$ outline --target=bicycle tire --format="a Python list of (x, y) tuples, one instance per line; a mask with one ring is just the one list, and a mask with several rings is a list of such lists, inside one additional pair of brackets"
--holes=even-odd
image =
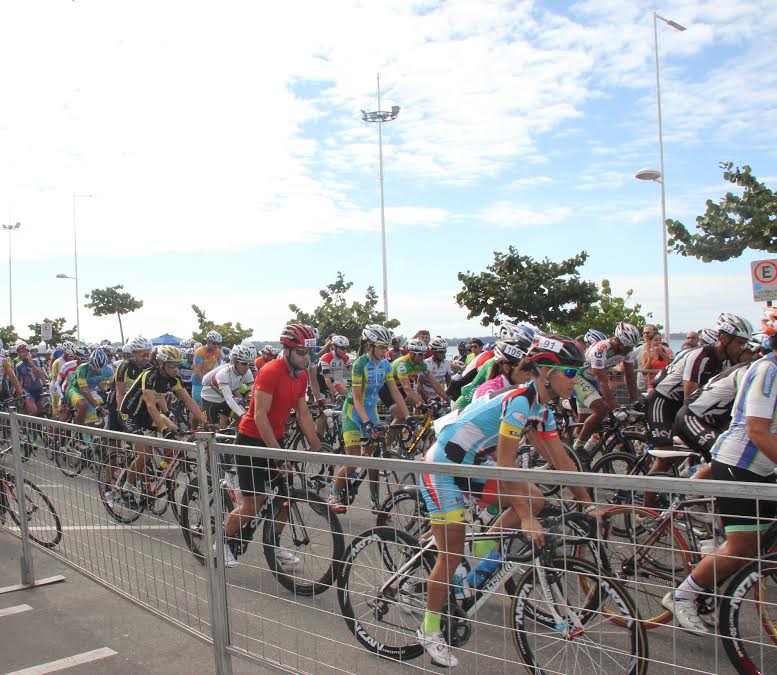
[[(408, 661), (421, 656), (425, 650), (417, 641), (416, 630), (422, 621), (425, 609), (426, 579), (434, 564), (435, 556), (431, 553), (420, 558), (404, 577), (390, 587), (388, 596), (376, 597), (376, 589), (383, 587), (386, 575), (393, 575), (417, 550), (419, 541), (406, 533), (393, 528), (375, 527), (360, 533), (348, 547), (339, 566), (337, 581), (339, 606), (347, 627), (365, 649), (380, 656), (399, 661)], [(367, 579), (368, 572), (383, 576), (383, 580), (372, 582)], [(405, 599), (399, 593), (403, 580), (409, 581)]]
[[(765, 599), (765, 587), (768, 582), (773, 589), (777, 583), (777, 553), (771, 553), (751, 562), (737, 572), (728, 583), (726, 591), (718, 609), (718, 624), (726, 653), (734, 669), (742, 675), (757, 675), (763, 672), (773, 672), (777, 661), (777, 618), (774, 614), (774, 598), (770, 601)], [(752, 589), (754, 594), (752, 601), (747, 597)], [(752, 633), (756, 627), (761, 630), (753, 637)], [(754, 609), (756, 613), (754, 619), (748, 619)]]
[(121, 490), (118, 486), (118, 482), (123, 476), (129, 464), (129, 457), (126, 452), (119, 450), (110, 453), (106, 462), (102, 466), (102, 470), (98, 482), (98, 488), (101, 500), (108, 513), (119, 523), (128, 524), (138, 520), (143, 510), (142, 504), (134, 504), (123, 495)]
[[(181, 503), (180, 516), (180, 525), (185, 542), (187, 546), (197, 561), (204, 565), (205, 559), (202, 513), (199, 503), (201, 498), (201, 492), (199, 484), (199, 479), (195, 477), (188, 484)], [(220, 489), (223, 505), (222, 512), (225, 516), (231, 512), (235, 506), (227, 490)], [(211, 479), (208, 477), (208, 492), (212, 514), (214, 513), (213, 492)], [(211, 514), (211, 529), (215, 533), (215, 520)]]
[[(282, 586), (293, 593), (304, 596), (318, 595), (331, 588), (334, 583), (337, 563), (342, 557), (344, 546), (342, 527), (338, 518), (325, 501), (312, 491), (290, 489), (288, 496), (282, 495), (274, 498), (263, 526), (263, 537), (264, 553), (270, 570)], [(302, 570), (289, 573), (281, 570), (276, 554), (280, 547), (300, 557)], [(319, 544), (311, 543), (311, 534), (318, 534), (328, 539), (331, 534), (331, 551), (322, 551)], [(276, 523), (284, 523), (283, 528), (276, 528)], [(320, 521), (311, 525), (317, 515)]]
[[(28, 533), (31, 540), (46, 548), (52, 548), (58, 544), (62, 537), (62, 527), (60, 518), (50, 499), (40, 488), (28, 479), (24, 479), (23, 483), (28, 525)], [(9, 496), (7, 508), (16, 525), (20, 526), (19, 502), (16, 492), (16, 484), (10, 480), (7, 484)], [(12, 506), (13, 502), (17, 504), (16, 511)], [(48, 514), (47, 518), (42, 514)]]
[(70, 442), (64, 443), (59, 447), (55, 453), (55, 462), (57, 466), (65, 476), (72, 478), (80, 474), (83, 470), (86, 464), (83, 452), (77, 448), (71, 435)]
[[(601, 577), (597, 567), (587, 561), (564, 557), (557, 557), (542, 567), (548, 574), (549, 582), (556, 585), (568, 609), (579, 610), (581, 627), (571, 631), (574, 635), (567, 635), (567, 625), (558, 626), (548, 611), (541, 608), (548, 603), (543, 596), (542, 585), (536, 578), (538, 571), (536, 565), (527, 569), (517, 582), (511, 603), (511, 623), (514, 645), (527, 670), (535, 675), (548, 672), (578, 673), (588, 675), (592, 663), (601, 663), (604, 655), (610, 663), (619, 658), (626, 659), (620, 669), (631, 675), (645, 675), (650, 664), (646, 631), (630, 596), (620, 583), (612, 579)], [(622, 633), (618, 645), (595, 646), (596, 653), (592, 655), (565, 657), (565, 647), (578, 652), (587, 648), (595, 637), (614, 636), (612, 613), (620, 613)], [(533, 646), (543, 635), (543, 629), (548, 638), (551, 649)], [(589, 581), (586, 588), (579, 579), (569, 581), (570, 574), (581, 575)], [(569, 591), (583, 592), (582, 600), (569, 600)], [(600, 632), (592, 630), (599, 620), (607, 629)], [(541, 595), (532, 601), (530, 595), (535, 589)], [(617, 608), (616, 612), (601, 611), (609, 606)], [(539, 664), (539, 655), (548, 659), (547, 663)], [(579, 639), (586, 634), (589, 640)]]
[[(621, 452), (612, 452), (601, 456), (592, 466), (590, 470), (593, 473), (602, 473), (612, 475), (630, 475), (638, 461), (636, 457), (629, 453)], [(608, 505), (629, 504), (634, 502), (632, 491), (606, 488), (595, 488), (593, 493), (594, 503), (602, 505)]]
[(395, 528), (407, 533), (414, 537), (418, 537), (421, 533), (427, 530), (429, 526), (428, 512), (425, 501), (419, 491), (410, 491), (403, 489), (395, 492), (384, 501), (377, 516), (376, 526)]

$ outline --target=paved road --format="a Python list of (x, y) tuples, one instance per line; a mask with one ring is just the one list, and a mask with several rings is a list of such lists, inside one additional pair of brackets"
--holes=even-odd
[[(209, 633), (205, 572), (186, 547), (179, 527), (169, 511), (161, 516), (145, 513), (132, 525), (120, 525), (109, 516), (99, 497), (95, 475), (88, 471), (74, 479), (65, 477), (50, 461), (38, 457), (25, 465), (36, 483), (52, 498), (66, 530), (56, 552), (113, 585), (197, 631)], [(281, 586), (268, 569), (260, 546), (253, 544), (238, 568), (227, 571), (232, 643), (252, 653), (281, 662), (293, 670), (322, 673), (347, 671), (362, 673), (416, 670), (420, 667), (433, 668), (425, 657), (406, 664), (387, 664), (362, 649), (344, 624), (334, 588), (312, 598), (295, 596)], [(158, 671), (163, 662), (173, 663), (182, 651), (204, 665), (185, 670), (206, 672), (213, 668), (209, 648), (71, 571), (66, 585), (25, 592), (23, 598), (0, 597), (6, 604), (26, 602), (35, 606), (28, 598), (52, 598), (41, 609), (8, 617), (0, 621), (31, 621), (38, 613), (44, 636), (57, 625), (66, 627), (63, 638), (55, 637), (45, 654), (22, 641), (11, 643), (20, 646), (8, 663), (0, 660), (2, 671), (107, 646), (121, 655), (107, 658), (104, 663), (122, 660), (133, 672)], [(481, 609), (472, 636), (460, 654), (462, 672), (495, 673), (516, 672), (518, 658), (509, 632), (510, 598), (497, 598)], [(720, 647), (713, 639), (698, 638), (666, 627), (650, 631), (651, 672), (731, 672)], [(358, 506), (341, 519), (347, 542), (375, 522), (360, 494)], [(8, 584), (18, 581), (14, 554), (18, 542), (5, 533), (0, 540), (0, 559), (7, 561), (2, 568)], [(611, 672), (606, 652), (590, 665), (602, 672)], [(54, 562), (39, 553), (41, 576)], [(254, 673), (253, 667), (235, 659), (235, 666)], [(7, 650), (1, 650), (0, 658), (6, 658)]]

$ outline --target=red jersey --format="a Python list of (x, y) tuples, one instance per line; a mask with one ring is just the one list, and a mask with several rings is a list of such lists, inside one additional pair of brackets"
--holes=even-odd
[(256, 394), (257, 390), (272, 395), (272, 402), (268, 414), (269, 421), (274, 435), (279, 439), (283, 436), (287, 420), (298, 399), (305, 397), (308, 381), (307, 371), (302, 371), (298, 377), (294, 378), (289, 371), (285, 358), (278, 358), (262, 366), (254, 382), (253, 393), (247, 414), (242, 417), (239, 426), (239, 433), (257, 439), (262, 438), (254, 421)]

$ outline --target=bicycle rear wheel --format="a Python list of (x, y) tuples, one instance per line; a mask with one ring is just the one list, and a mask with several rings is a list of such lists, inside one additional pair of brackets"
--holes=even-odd
[(384, 501), (377, 518), (376, 526), (396, 528), (416, 538), (429, 527), (427, 507), (423, 498), (418, 490), (412, 491), (403, 489), (396, 492)]
[[(60, 519), (51, 501), (33, 482), (24, 479), (24, 493), (29, 535), (32, 540), (42, 546), (52, 548), (58, 544), (62, 536), (62, 527)], [(16, 483), (9, 481), (7, 484), (9, 499), (7, 500), (9, 513), (16, 524), (20, 527), (20, 509)]]
[[(554, 601), (550, 603), (543, 588), (540, 569), (536, 566), (529, 568), (518, 581), (511, 605), (511, 620), (515, 646), (527, 669), (534, 673), (561, 673), (586, 675), (597, 669), (601, 672), (623, 672), (632, 675), (643, 675), (649, 666), (646, 632), (632, 601), (625, 589), (615, 580), (600, 577), (596, 567), (589, 562), (559, 556), (543, 569)], [(613, 616), (620, 620), (614, 623)]]
[(111, 452), (102, 468), (98, 481), (98, 490), (103, 504), (110, 515), (119, 522), (125, 524), (132, 523), (140, 517), (143, 507), (132, 497), (123, 493), (121, 488), (126, 472), (131, 460), (129, 455), (121, 450)]

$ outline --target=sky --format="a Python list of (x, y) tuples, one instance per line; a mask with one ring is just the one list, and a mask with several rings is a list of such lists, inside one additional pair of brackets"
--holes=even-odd
[[(380, 72), (382, 109), (400, 106), (399, 118), (382, 126), (389, 312), (406, 335), (422, 328), (450, 337), (488, 332), (452, 299), (461, 287), (458, 272), (480, 272), (511, 244), (526, 256), (559, 260), (586, 250), (590, 255), (581, 276), (597, 283), (607, 277), (618, 295), (634, 289), (634, 299), (661, 321), (664, 313), (659, 185), (632, 177), (639, 168), (659, 166), (652, 11), (688, 27), (684, 33), (658, 23), (667, 217), (692, 225), (708, 199), (720, 199), (732, 186), (723, 180), (719, 161), (747, 164), (772, 187), (777, 181), (777, 49), (777, 5), (771, 0), (679, 0), (669, 5), (631, 0), (536, 1), (498, 0), (267, 3), (226, 1), (7, 0), (0, 4), (0, 60), (0, 223), (22, 223), (12, 235), (13, 321), (26, 337), (27, 324), (61, 316), (75, 323), (75, 281), (55, 278), (58, 273), (74, 276), (74, 222), (77, 237), (79, 294), (119, 283), (145, 306), (124, 318), (125, 337), (169, 332), (184, 338), (196, 329), (193, 302), (216, 322), (239, 321), (259, 339), (274, 339), (290, 316), (289, 302), (311, 311), (319, 302), (318, 291), (343, 272), (359, 298), (370, 284), (382, 294), (378, 127), (362, 121), (359, 110), (378, 110), (376, 76)], [(761, 308), (751, 299), (750, 262), (770, 255), (751, 251), (733, 261), (711, 264), (669, 255), (670, 315), (672, 332), (707, 326), (725, 309), (757, 321)], [(119, 339), (118, 322), (80, 307), (82, 339)], [(0, 325), (9, 322), (8, 270), (0, 263)], [(8, 237), (0, 231), (0, 262), (8, 250)]]

